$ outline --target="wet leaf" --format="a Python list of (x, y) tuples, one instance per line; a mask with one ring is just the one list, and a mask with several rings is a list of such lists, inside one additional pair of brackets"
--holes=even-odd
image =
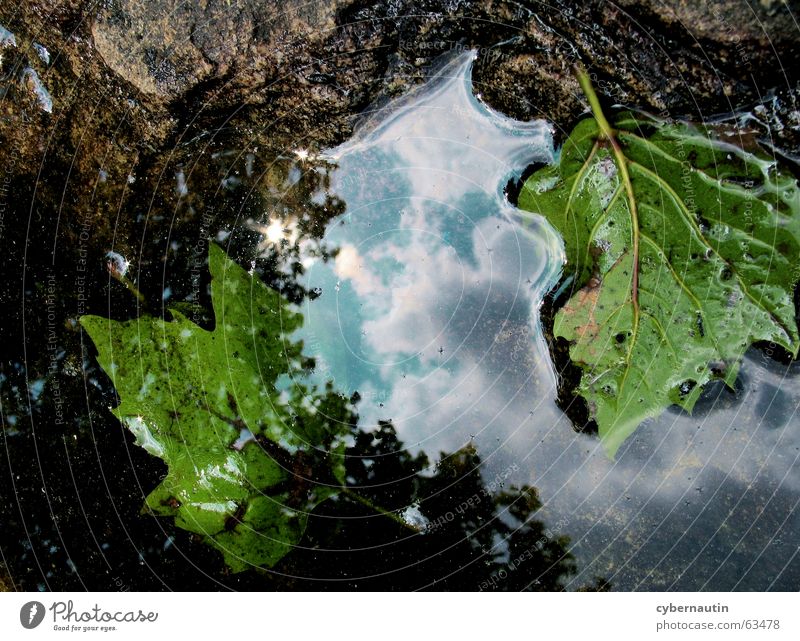
[(565, 276), (573, 275), (573, 294), (554, 317), (554, 335), (570, 342), (570, 358), (583, 371), (576, 392), (585, 399), (607, 451), (613, 457), (622, 442), (648, 417), (654, 417), (674, 403), (690, 413), (704, 385), (716, 377), (732, 386), (745, 350), (758, 341), (773, 342), (797, 356), (799, 344), (793, 293), (800, 277), (800, 194), (796, 180), (780, 170), (772, 159), (719, 140), (714, 128), (697, 128), (681, 124), (669, 124), (632, 114), (621, 115), (612, 130), (597, 107), (595, 117), (580, 121), (563, 147), (558, 164), (538, 170), (526, 183), (519, 198), (519, 208), (544, 215), (563, 236), (567, 261)]
[(114, 384), (122, 402), (112, 411), (136, 437), (136, 443), (168, 464), (168, 474), (146, 499), (146, 508), (155, 514), (174, 517), (177, 526), (198, 534), (223, 553), (227, 564), (236, 572), (252, 566), (272, 566), (296, 545), (304, 532), (309, 512), (321, 501), (335, 494), (344, 482), (342, 437), (351, 419), (348, 402), (328, 389), (322, 392), (303, 386), (302, 345), (286, 337), (303, 322), (283, 297), (230, 260), (219, 247), (211, 245), (209, 261), (215, 328), (208, 332), (175, 309), (171, 310), (172, 321), (146, 316), (123, 322), (87, 315), (80, 319), (98, 349), (97, 359)]

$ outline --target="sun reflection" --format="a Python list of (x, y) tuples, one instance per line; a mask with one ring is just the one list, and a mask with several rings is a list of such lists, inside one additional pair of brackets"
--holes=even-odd
[(311, 156), (308, 150), (300, 148), (293, 151), (295, 155), (301, 162), (308, 160)]
[(258, 245), (260, 253), (267, 253), (275, 249), (279, 250), (287, 246), (294, 246), (300, 241), (300, 231), (297, 221), (292, 219), (286, 220), (282, 220), (271, 216), (268, 220), (263, 223), (248, 220), (248, 226), (255, 231), (261, 234), (262, 238)]
[(275, 219), (270, 219), (270, 224), (267, 226), (263, 226), (262, 232), (268, 241), (274, 244), (278, 243), (285, 238), (285, 234), (282, 221)]

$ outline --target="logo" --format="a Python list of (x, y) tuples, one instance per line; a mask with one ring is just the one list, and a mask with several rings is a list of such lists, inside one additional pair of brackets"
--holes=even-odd
[(43, 604), (37, 601), (32, 601), (23, 605), (20, 611), (20, 621), (23, 627), (27, 629), (32, 629), (37, 627), (42, 621), (45, 615), (45, 608)]

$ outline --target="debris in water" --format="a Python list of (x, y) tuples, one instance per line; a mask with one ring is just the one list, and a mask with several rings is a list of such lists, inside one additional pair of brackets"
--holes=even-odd
[(53, 105), (52, 97), (40, 79), (38, 73), (33, 69), (28, 67), (23, 70), (23, 81), (36, 96), (42, 110), (48, 113), (52, 113)]
[(407, 507), (400, 515), (403, 520), (411, 527), (423, 533), (429, 525), (429, 521), (422, 513), (419, 508), (419, 505), (415, 503)]
[(9, 31), (2, 25), (0, 25), (0, 47), (4, 47), (11, 46), (16, 47), (16, 40), (14, 34)]
[(183, 170), (176, 171), (176, 193), (179, 197), (183, 197), (188, 195), (188, 187), (186, 182), (186, 178)]
[(130, 265), (129, 261), (117, 252), (110, 251), (106, 254), (107, 262), (107, 269), (114, 277), (125, 277)]
[(46, 66), (50, 64), (50, 55), (48, 50), (42, 45), (38, 43), (34, 42), (33, 47), (37, 54)]

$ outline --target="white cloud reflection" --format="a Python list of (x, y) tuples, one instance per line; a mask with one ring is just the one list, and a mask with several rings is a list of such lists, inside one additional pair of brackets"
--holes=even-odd
[[(777, 576), (800, 529), (795, 508), (800, 487), (800, 439), (798, 366), (787, 386), (786, 368), (750, 361), (743, 367), (744, 387), (737, 398), (726, 392), (691, 416), (670, 411), (639, 429), (623, 446), (615, 462), (608, 459), (594, 436), (575, 433), (555, 403), (555, 376), (538, 324), (538, 307), (545, 292), (555, 284), (563, 258), (559, 239), (534, 217), (522, 221), (501, 195), (508, 177), (531, 162), (552, 159), (550, 127), (544, 122), (516, 123), (488, 110), (472, 96), (469, 78), (471, 58), (461, 56), (444, 69), (441, 76), (400, 106), (395, 106), (351, 142), (329, 153), (339, 164), (332, 189), (347, 202), (347, 214), (330, 226), (326, 241), (341, 249), (333, 264), (315, 263), (308, 272), (308, 286), (322, 288), (322, 296), (306, 305), (304, 335), (325, 367), (318, 371), (345, 392), (359, 391), (362, 428), (390, 418), (410, 449), (424, 449), (434, 460), (440, 450), (452, 452), (471, 440), (478, 446), (489, 476), (515, 462), (521, 471), (510, 482), (535, 484), (545, 505), (541, 513), (573, 538), (581, 570), (574, 587), (602, 573), (619, 586), (632, 588), (647, 576), (648, 587), (696, 589), (711, 578), (715, 589), (733, 589), (744, 564), (755, 563), (760, 573), (747, 584), (757, 590), (768, 587), (767, 576)], [(800, 576), (796, 567), (787, 576)]]

